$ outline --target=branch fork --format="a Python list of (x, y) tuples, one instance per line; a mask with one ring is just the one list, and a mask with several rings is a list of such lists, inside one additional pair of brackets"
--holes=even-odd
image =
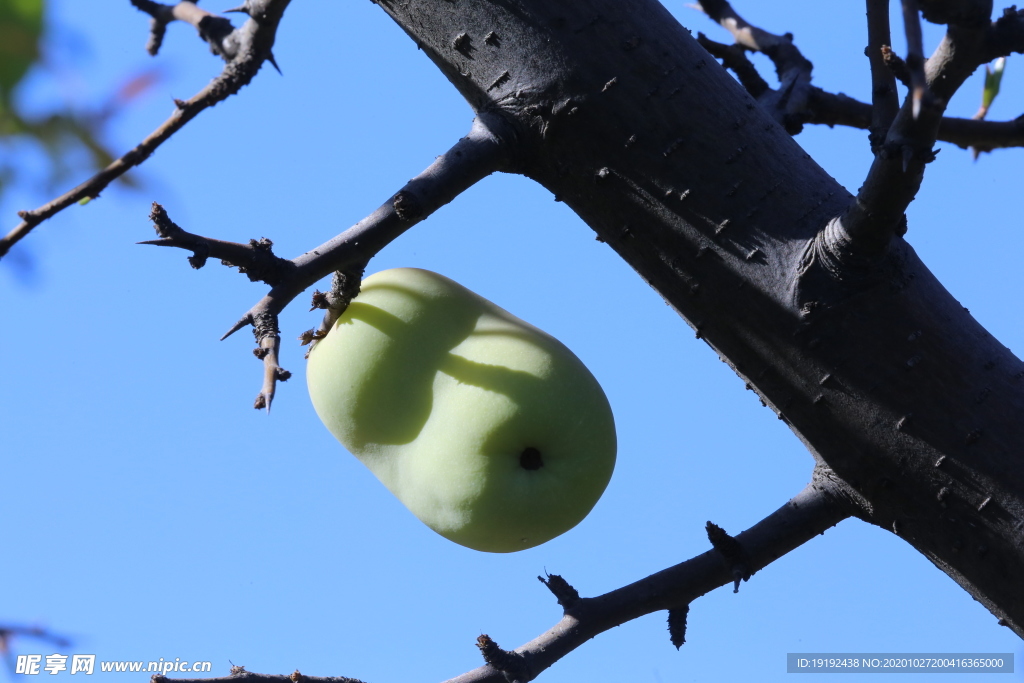
[(475, 119), (470, 133), (392, 196), (373, 213), (349, 229), (318, 247), (291, 260), (278, 257), (272, 253), (270, 239), (250, 240), (248, 245), (223, 241), (192, 234), (173, 223), (157, 203), (151, 214), (160, 239), (147, 241), (141, 244), (182, 248), (194, 252), (189, 261), (194, 268), (202, 267), (208, 257), (220, 258), (226, 265), (236, 266), (253, 281), (261, 281), (271, 285), (271, 291), (238, 320), (221, 339), (226, 338), (246, 326), (252, 326), (258, 346), (254, 353), (264, 362), (263, 384), (254, 404), (256, 408), (270, 410), (278, 381), (285, 381), (291, 374), (279, 366), (280, 342), (278, 316), (289, 303), (324, 276), (334, 273), (330, 292), (314, 292), (312, 308), (326, 311), (318, 329), (306, 331), (299, 338), (303, 345), (315, 344), (327, 334), (358, 292), (364, 269), (371, 258), (393, 240), (489, 174), (507, 167), (511, 163), (512, 149), (504, 140), (513, 138), (504, 129), (504, 121), (493, 116), (482, 115)]
[(227, 62), (222, 72), (197, 94), (185, 101), (177, 100), (175, 110), (169, 118), (134, 148), (83, 183), (37, 209), (17, 212), (22, 222), (0, 240), (0, 259), (17, 243), (42, 222), (83, 199), (95, 199), (112, 182), (145, 160), (161, 145), (200, 113), (233, 95), (254, 78), (264, 61), (273, 61), (271, 50), (275, 40), (277, 27), (290, 0), (246, 0), (250, 17), (242, 26), (222, 35), (231, 25), (227, 20), (213, 21), (208, 13), (188, 1), (169, 6), (147, 0), (133, 0), (133, 4), (151, 15), (154, 21), (149, 44), (151, 55), (158, 51), (167, 22), (180, 19), (200, 27), (201, 37)]

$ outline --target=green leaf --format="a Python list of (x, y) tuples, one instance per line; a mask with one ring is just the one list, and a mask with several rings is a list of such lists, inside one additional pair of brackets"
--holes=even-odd
[(1001, 57), (995, 61), (992, 68), (986, 65), (986, 73), (982, 101), (982, 107), (987, 110), (991, 105), (995, 98), (999, 93), (1001, 81), (1005, 67), (1006, 61), (1006, 57)]

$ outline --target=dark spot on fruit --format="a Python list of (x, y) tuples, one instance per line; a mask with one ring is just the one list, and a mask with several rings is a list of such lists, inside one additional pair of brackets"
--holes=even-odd
[(523, 450), (519, 457), (520, 466), (527, 470), (537, 470), (543, 466), (543, 462), (541, 452), (537, 449), (533, 447), (528, 447)]

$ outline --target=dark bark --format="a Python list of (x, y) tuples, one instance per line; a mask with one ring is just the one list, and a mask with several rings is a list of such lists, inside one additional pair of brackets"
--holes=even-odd
[(1024, 594), (1017, 579), (1024, 574), (1024, 470), (1018, 448), (1024, 436), (1024, 365), (986, 331), (942, 287), (901, 237), (892, 237), (879, 252), (854, 250), (834, 221), (854, 199), (810, 159), (659, 3), (648, 0), (593, 0), (587, 3), (554, 3), (538, 0), (382, 0), (379, 4), (403, 27), (478, 112), (505, 119), (504, 142), (514, 150), (515, 170), (539, 182), (572, 208), (688, 321), (699, 336), (724, 358), (792, 428), (814, 456), (837, 473), (860, 504), (859, 516), (909, 541), (1020, 635), (1024, 635)]

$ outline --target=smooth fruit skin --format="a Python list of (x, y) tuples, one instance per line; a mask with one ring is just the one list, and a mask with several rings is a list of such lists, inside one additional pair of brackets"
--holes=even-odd
[(400, 268), (379, 272), (363, 281), (360, 293), (324, 339), (311, 351), (307, 368), (308, 389), (317, 414), (338, 440), (370, 469), (401, 502), (431, 529), (459, 544), (481, 551), (511, 552), (537, 546), (574, 527), (590, 512), (608, 484), (615, 463), (616, 439), (612, 412), (601, 387), (582, 362), (557, 340), (444, 276), (421, 269)]

